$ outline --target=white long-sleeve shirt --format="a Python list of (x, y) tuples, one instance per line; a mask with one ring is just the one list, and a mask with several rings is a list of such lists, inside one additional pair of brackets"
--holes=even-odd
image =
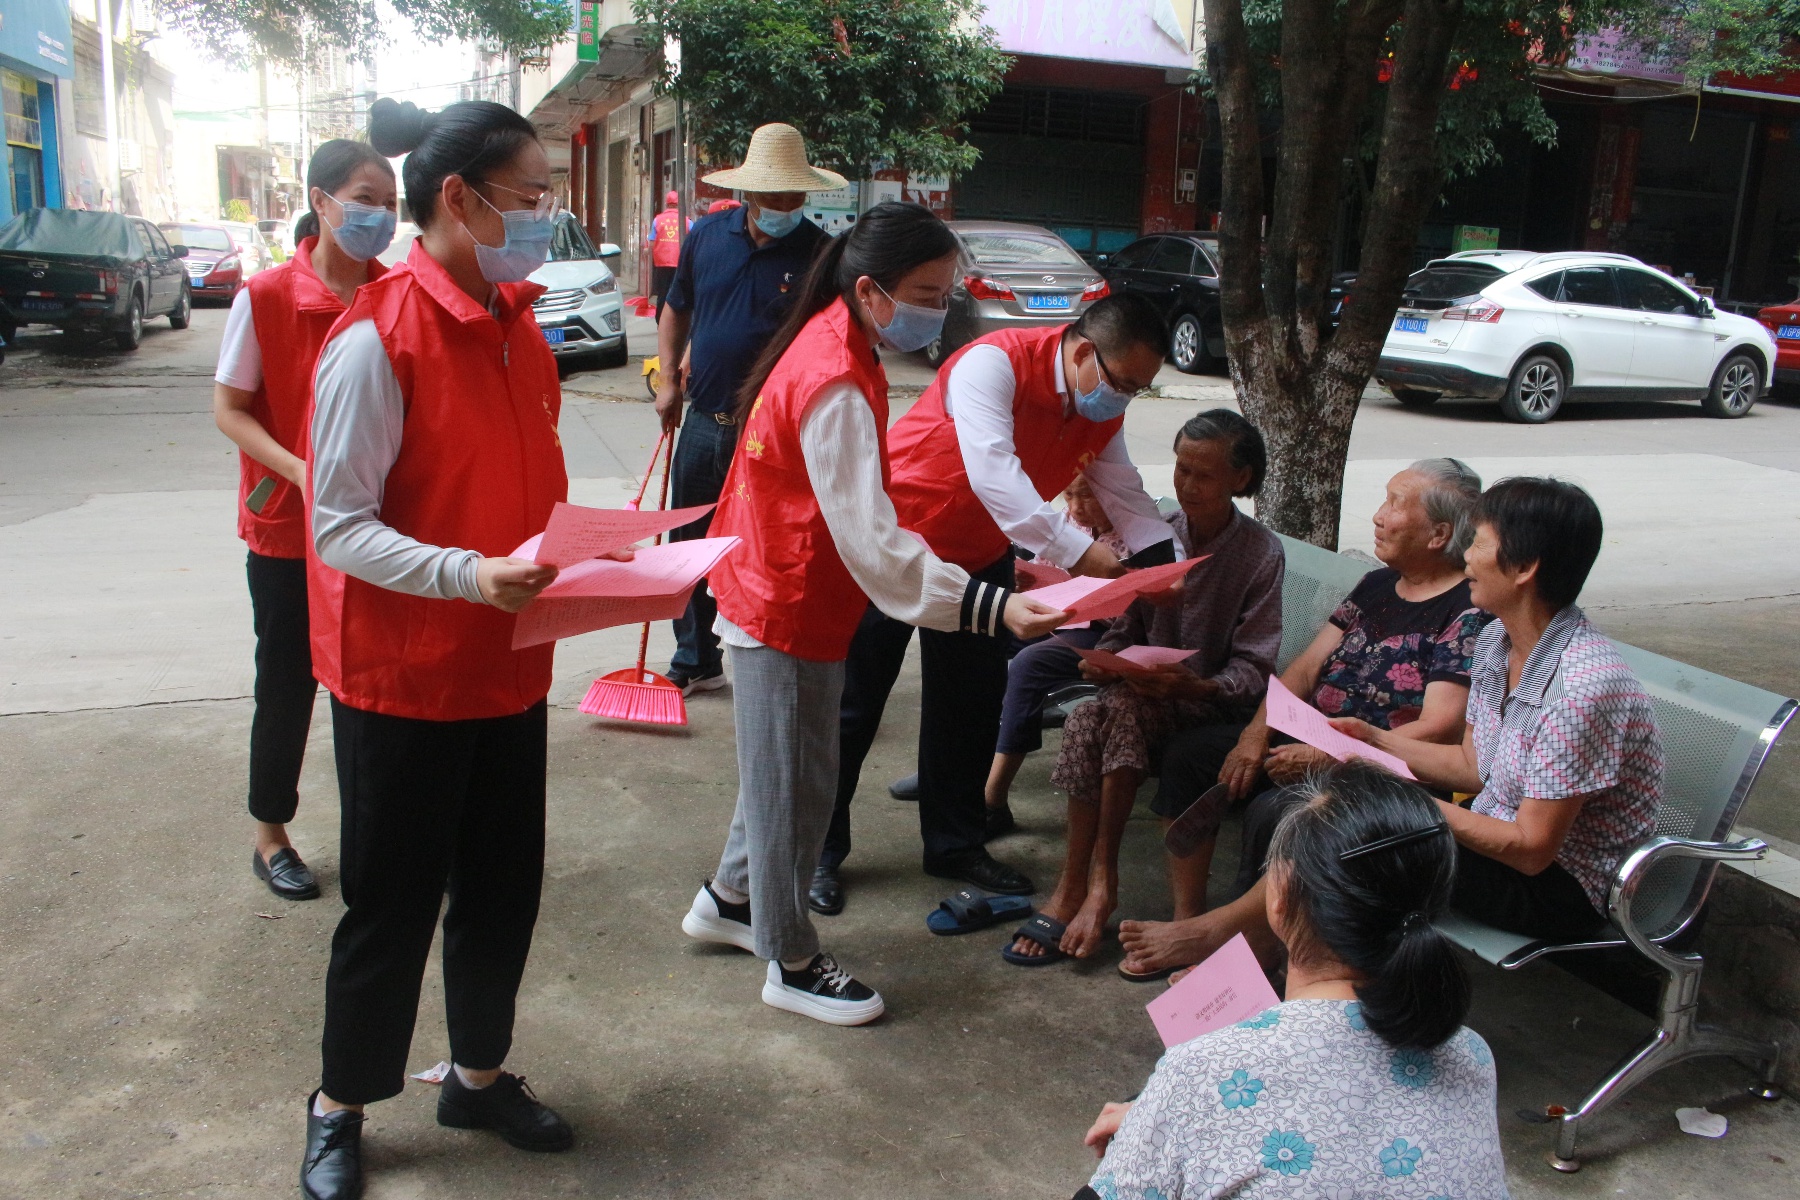
[[(903, 531), (882, 481), (876, 419), (867, 399), (853, 383), (841, 382), (825, 388), (803, 414), (799, 428), (802, 454), (816, 499), (837, 550), (851, 576), (874, 606), (890, 617), (925, 628), (952, 632), (962, 627), (962, 611), (970, 580), (966, 570), (937, 558), (921, 541)], [(727, 644), (749, 649), (763, 644), (721, 615), (714, 629)]]
[(387, 476), (401, 452), (406, 402), (373, 320), (361, 320), (327, 343), (315, 372), (312, 435), (313, 540), (320, 559), (329, 566), (377, 586), (419, 596), (485, 603), (477, 585), (478, 551), (425, 544), (398, 531), (380, 519)]
[[(944, 404), (955, 428), (963, 463), (972, 490), (1009, 540), (1060, 567), (1071, 568), (1095, 540), (1068, 515), (1040, 497), (1015, 451), (1013, 405), (1017, 383), (1010, 359), (998, 345), (978, 344), (967, 350), (948, 375)], [(1120, 431), (1084, 469), (1086, 479), (1115, 529), (1133, 554), (1172, 537), (1170, 530), (1145, 488)], [(1070, 409), (1061, 352), (1055, 358), (1055, 387), (1067, 413)]]

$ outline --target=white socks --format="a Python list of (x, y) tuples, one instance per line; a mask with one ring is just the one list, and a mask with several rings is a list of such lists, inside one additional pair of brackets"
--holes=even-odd
[(747, 893), (735, 890), (715, 880), (710, 883), (711, 890), (721, 899), (733, 904), (743, 904), (748, 902), (750, 897)]
[(313, 1099), (311, 1111), (313, 1116), (322, 1117), (328, 1115), (327, 1111), (322, 1106), (322, 1101), (323, 1095), (320, 1091)]
[(479, 1085), (473, 1082), (469, 1076), (460, 1065), (452, 1065), (460, 1084), (470, 1090), (480, 1090), (487, 1085)]
[(790, 972), (798, 972), (804, 970), (812, 964), (813, 957), (809, 956), (808, 958), (791, 962), (784, 960), (781, 961), (782, 968)]

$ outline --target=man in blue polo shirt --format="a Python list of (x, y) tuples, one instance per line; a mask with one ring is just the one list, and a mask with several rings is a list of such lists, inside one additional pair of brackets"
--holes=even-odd
[[(688, 232), (659, 322), (658, 353), (663, 364), (681, 364), (684, 351), (690, 353), (688, 371), (664, 368), (655, 407), (665, 430), (680, 429), (672, 466), (672, 503), (676, 508), (717, 502), (735, 449), (738, 430), (732, 415), (738, 390), (764, 346), (774, 334), (817, 251), (830, 237), (800, 214), (807, 193), (844, 187), (844, 177), (809, 165), (802, 134), (786, 124), (768, 124), (755, 129), (742, 166), (705, 176), (706, 183), (743, 192), (745, 205), (698, 220)], [(725, 686), (719, 640), (712, 630), (717, 608), (704, 585), (695, 589), (686, 613), (674, 622), (677, 647), (667, 676), (688, 695)], [(711, 515), (674, 531), (672, 541), (705, 537)]]

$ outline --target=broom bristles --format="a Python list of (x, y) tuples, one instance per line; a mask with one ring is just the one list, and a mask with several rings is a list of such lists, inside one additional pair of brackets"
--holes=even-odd
[(627, 669), (601, 677), (594, 682), (578, 708), (583, 713), (622, 721), (668, 725), (687, 725), (687, 716), (682, 692), (672, 682), (652, 672)]

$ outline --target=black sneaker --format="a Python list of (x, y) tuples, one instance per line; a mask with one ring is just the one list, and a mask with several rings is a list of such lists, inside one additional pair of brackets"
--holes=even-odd
[(709, 692), (719, 690), (725, 687), (728, 681), (722, 669), (716, 669), (709, 673), (691, 673), (687, 671), (671, 668), (666, 677), (680, 689), (684, 697), (700, 692)]
[(523, 1077), (502, 1072), (496, 1081), (483, 1089), (466, 1088), (453, 1067), (442, 1083), (436, 1118), (441, 1126), (465, 1129), (484, 1129), (494, 1131), (511, 1146), (528, 1151), (561, 1152), (573, 1146), (573, 1128), (552, 1109), (538, 1101)]
[(846, 973), (829, 954), (820, 953), (814, 956), (808, 966), (798, 971), (788, 971), (778, 960), (769, 962), (761, 999), (768, 1005), (834, 1025), (853, 1026), (865, 1024), (878, 1018), (886, 1011), (881, 996)]
[(302, 1194), (310, 1200), (355, 1200), (362, 1195), (363, 1181), (360, 1160), (360, 1139), (365, 1118), (362, 1113), (346, 1109), (336, 1110), (321, 1116), (315, 1114), (313, 1108), (317, 1095), (316, 1091), (307, 1101), (307, 1130), (305, 1150), (300, 1175)]
[(756, 953), (749, 902), (734, 903), (723, 900), (711, 887), (709, 880), (697, 893), (689, 912), (682, 918), (681, 929), (689, 936), (698, 940), (733, 946), (748, 952)]

